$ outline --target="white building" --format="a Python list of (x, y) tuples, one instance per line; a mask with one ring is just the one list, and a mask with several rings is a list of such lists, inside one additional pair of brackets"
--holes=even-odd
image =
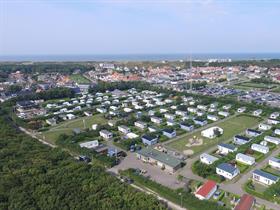
[(274, 133), (277, 135), (280, 135), (280, 129), (275, 129)]
[(233, 146), (235, 145), (229, 144), (221, 143), (219, 144), (218, 145), (218, 151), (220, 154), (227, 155), (228, 153), (237, 151), (237, 147)]
[(211, 127), (205, 130), (201, 131), (201, 135), (204, 137), (212, 139), (216, 137), (216, 133), (215, 132), (217, 131), (221, 133), (219, 134), (223, 134), (223, 129), (219, 127), (215, 126), (213, 127)]
[(244, 164), (249, 165), (253, 165), (255, 162), (255, 158), (241, 153), (238, 153), (236, 156), (236, 161), (238, 161)]
[(252, 177), (254, 181), (257, 181), (259, 183), (264, 184), (269, 186), (270, 185), (274, 184), (279, 181), (279, 177), (273, 175), (269, 173), (268, 173), (258, 169), (253, 171), (253, 177)]
[(103, 139), (107, 139), (107, 140), (112, 138), (113, 137), (113, 133), (112, 133), (107, 130), (101, 130), (99, 133), (101, 137), (105, 138)]
[(258, 110), (253, 111), (253, 115), (256, 116), (260, 116), (262, 114), (262, 110), (260, 109), (256, 109)]
[(99, 107), (99, 108), (96, 109), (97, 112), (102, 113), (106, 113), (108, 111), (104, 108)]
[(220, 112), (219, 110), (218, 115), (226, 117), (227, 117), (231, 114), (229, 112), (221, 111)]
[(126, 126), (122, 125), (118, 126), (118, 131), (119, 131), (124, 134), (126, 134), (130, 132), (130, 128)]
[(230, 179), (230, 180), (237, 176), (240, 172), (239, 169), (227, 163), (223, 163), (219, 165), (216, 168), (216, 172), (217, 174), (222, 176), (226, 178), (226, 179)]
[(260, 130), (264, 130), (265, 131), (270, 130), (272, 126), (264, 123), (260, 123), (258, 127)]
[(269, 118), (268, 120), (267, 118), (267, 123), (271, 125), (276, 125), (280, 123), (280, 121), (276, 119)]
[(210, 165), (216, 161), (218, 160), (218, 158), (214, 156), (210, 155), (206, 153), (204, 153), (200, 155), (200, 161), (205, 164)]
[(265, 154), (267, 154), (269, 152), (269, 148), (266, 146), (261, 145), (257, 144), (252, 144), (251, 147), (252, 150)]
[(162, 119), (158, 117), (153, 116), (149, 119), (151, 119), (151, 122), (158, 124), (161, 124), (162, 123)]
[(265, 141), (278, 145), (280, 144), (280, 138), (269, 136), (265, 136), (264, 139)]
[(98, 140), (92, 140), (94, 141), (90, 141), (78, 144), (81, 146), (79, 147), (91, 149), (95, 148), (99, 146), (99, 144)]
[(196, 197), (201, 200), (209, 200), (213, 195), (216, 191), (217, 190), (217, 186), (215, 182), (211, 180), (209, 180), (200, 187), (198, 189), (195, 193), (195, 197)]
[(141, 121), (137, 121), (134, 123), (135, 127), (137, 127), (141, 129), (145, 129), (147, 127), (147, 123)]
[(271, 157), (269, 160), (269, 163), (268, 164), (272, 167), (276, 169), (280, 170), (280, 158)]
[(66, 115), (67, 119), (71, 120), (76, 118), (74, 114), (68, 114)]
[(206, 111), (207, 110), (207, 106), (205, 105), (197, 105), (197, 107), (198, 109)]
[(270, 118), (275, 119), (277, 119), (279, 116), (280, 115), (279, 112), (273, 112), (270, 116)]
[(175, 115), (167, 113), (166, 114), (165, 112), (164, 117), (169, 120), (174, 120), (175, 119)]
[(240, 113), (242, 113), (246, 111), (246, 107), (241, 107), (239, 108), (238, 108), (237, 112)]
[(213, 121), (218, 121), (219, 119), (219, 117), (214, 115), (207, 115), (207, 119)]

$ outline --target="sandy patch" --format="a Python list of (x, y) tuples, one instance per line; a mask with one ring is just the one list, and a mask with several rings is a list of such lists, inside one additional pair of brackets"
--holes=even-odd
[(198, 138), (194, 136), (194, 137), (189, 139), (187, 144), (185, 145), (186, 147), (199, 146), (203, 144), (203, 139), (202, 138)]
[(194, 154), (193, 150), (188, 149), (190, 150), (185, 150), (183, 151), (184, 155), (185, 155), (189, 156)]

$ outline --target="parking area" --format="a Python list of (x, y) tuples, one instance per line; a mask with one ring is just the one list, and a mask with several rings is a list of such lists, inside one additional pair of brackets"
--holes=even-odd
[(183, 182), (178, 181), (177, 177), (178, 173), (170, 174), (157, 167), (147, 163), (143, 163), (142, 161), (138, 160), (135, 153), (131, 153), (129, 152), (128, 151), (127, 156), (124, 160), (122, 160), (120, 164), (115, 166), (108, 170), (118, 174), (119, 169), (120, 170), (125, 170), (131, 168), (137, 168), (141, 170), (147, 172), (143, 175), (145, 176), (149, 176), (151, 180), (153, 180), (164, 185), (174, 189), (176, 189), (184, 186)]

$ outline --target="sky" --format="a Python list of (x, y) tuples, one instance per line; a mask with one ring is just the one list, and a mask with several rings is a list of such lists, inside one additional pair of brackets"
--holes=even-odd
[(159, 53), (163, 54), (178, 53), (245, 53), (280, 52), (280, 0), (149, 0), (26, 0), (0, 0), (0, 55), (49, 55), (70, 54), (75, 55), (82, 54), (148, 54)]

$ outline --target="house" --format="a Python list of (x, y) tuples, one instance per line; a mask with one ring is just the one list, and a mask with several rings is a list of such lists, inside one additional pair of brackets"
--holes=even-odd
[(176, 131), (174, 129), (166, 128), (167, 129), (163, 129), (163, 131), (162, 131), (164, 136), (168, 137), (169, 138), (177, 137), (176, 136)]
[(126, 136), (125, 137), (129, 139), (134, 139), (139, 137), (140, 136), (132, 132), (126, 133)]
[(136, 151), (137, 158), (143, 161), (144, 162), (150, 163), (153, 165), (155, 165), (166, 171), (170, 173), (173, 173), (177, 171), (178, 169), (182, 167), (182, 163), (181, 160), (178, 159), (163, 152), (161, 152), (150, 147), (148, 147), (144, 148), (140, 149), (142, 150)]
[(219, 117), (214, 115), (207, 115), (207, 119), (213, 121), (218, 121), (219, 119)]
[(280, 121), (275, 119), (269, 118), (268, 120), (267, 118), (267, 123), (272, 125), (276, 125), (280, 123)]
[(227, 117), (231, 114), (229, 112), (221, 111), (220, 112), (219, 110), (218, 115), (225, 117)]
[(217, 111), (217, 109), (215, 108), (210, 108), (209, 107), (208, 112), (212, 113)]
[(279, 112), (274, 112), (269, 116), (271, 117), (269, 118), (276, 119), (280, 116)]
[(271, 185), (274, 184), (279, 181), (279, 177), (275, 176), (271, 174), (258, 169), (253, 171), (252, 179), (257, 182), (260, 183), (267, 185)]
[(222, 108), (225, 110), (229, 110), (232, 106), (231, 104), (226, 104), (228, 105), (224, 105)]
[(231, 165), (231, 164), (226, 163), (223, 163), (219, 164), (216, 168), (216, 172), (217, 174), (222, 176), (226, 178), (231, 180), (232, 179), (237, 176), (240, 172), (238, 168)]
[(92, 116), (92, 113), (88, 111), (85, 111), (84, 114), (86, 116)]
[(112, 133), (107, 130), (101, 130), (99, 133), (101, 137), (105, 138), (103, 139), (107, 139), (107, 140), (112, 138), (113, 137), (113, 133)]
[(147, 127), (147, 123), (141, 121), (137, 121), (134, 123), (135, 127), (137, 127), (143, 130), (144, 129)]
[(241, 107), (239, 108), (238, 108), (237, 112), (240, 113), (242, 113), (246, 111), (246, 107)]
[(192, 113), (196, 113), (197, 111), (197, 109), (193, 107), (188, 107), (187, 110)]
[(215, 192), (216, 192), (217, 188), (216, 182), (212, 181), (213, 180), (209, 180), (200, 187), (198, 189), (195, 193), (195, 197), (196, 197), (201, 200), (206, 200), (210, 199)]
[(169, 111), (168, 110), (163, 108), (160, 108), (159, 112), (161, 113), (165, 113)]
[(148, 128), (149, 132), (154, 133), (152, 132), (157, 132), (159, 130), (157, 128), (150, 126)]
[(221, 143), (219, 144), (218, 145), (218, 151), (220, 154), (227, 155), (228, 153), (237, 151), (237, 147), (236, 147), (233, 145), (231, 144)]
[(210, 165), (216, 161), (218, 160), (218, 158), (214, 156), (210, 155), (206, 153), (204, 153), (200, 155), (200, 162), (204, 163), (205, 164)]
[(126, 134), (130, 132), (131, 131), (129, 127), (123, 125), (119, 125), (121, 126), (118, 126), (118, 131), (119, 131), (124, 134)]
[(77, 117), (73, 114), (68, 114), (66, 115), (67, 119), (71, 120), (76, 118)]
[(197, 111), (196, 115), (200, 117), (204, 115), (205, 113), (202, 111)]
[(255, 198), (252, 196), (247, 194), (243, 194), (238, 203), (235, 207), (234, 210), (253, 210), (254, 204), (255, 206)]
[(198, 109), (206, 111), (207, 110), (207, 106), (205, 105), (197, 105), (197, 107)]
[(250, 138), (243, 136), (239, 135), (235, 135), (234, 138), (234, 143), (238, 145), (242, 145), (250, 142), (252, 140)]
[(260, 123), (258, 127), (260, 130), (264, 130), (265, 131), (270, 130), (272, 126), (264, 123)]
[(262, 132), (254, 129), (246, 129), (246, 135), (250, 136), (251, 137), (256, 137), (262, 134)]
[(255, 158), (241, 153), (238, 153), (236, 156), (236, 161), (240, 162), (247, 165), (253, 165), (255, 162)]
[(150, 119), (152, 120), (150, 121), (156, 124), (161, 124), (162, 123), (162, 119), (158, 117), (152, 116)]
[(108, 124), (110, 127), (114, 127), (116, 125), (116, 121), (112, 120), (110, 120), (109, 119)]
[(193, 120), (196, 125), (198, 125), (203, 126), (207, 124), (207, 120), (196, 118), (194, 119)]
[(149, 116), (154, 116), (155, 112), (154, 110), (149, 110), (148, 113)]
[(217, 108), (219, 104), (217, 103), (219, 102), (214, 102), (216, 103), (211, 103), (210, 106), (210, 108)]
[(280, 135), (280, 129), (275, 129), (274, 132), (274, 134), (279, 135)]
[(262, 114), (262, 110), (260, 109), (256, 109), (258, 110), (253, 111), (253, 115), (256, 116), (260, 116)]
[(108, 111), (104, 108), (99, 107), (95, 109), (97, 110), (96, 111), (100, 113), (106, 113)]
[(175, 119), (175, 116), (173, 114), (165, 113), (164, 116), (166, 119), (173, 120)]
[(133, 109), (126, 107), (122, 110), (124, 110), (124, 112), (129, 113), (133, 111)]
[(215, 126), (213, 127), (208, 128), (205, 130), (201, 131), (201, 136), (212, 139), (218, 136), (218, 135), (222, 135), (223, 133), (223, 129), (219, 127)]
[(94, 141), (89, 141), (82, 143), (78, 144), (81, 146), (79, 147), (91, 149), (95, 148), (99, 146), (99, 144), (98, 140), (92, 140)]
[(57, 124), (57, 122), (55, 118), (50, 118), (52, 119), (48, 119), (47, 118), (46, 123), (52, 126), (53, 126)]
[(151, 146), (152, 145), (156, 144), (158, 141), (158, 137), (154, 135), (148, 134), (144, 134), (146, 135), (143, 135), (141, 139), (142, 139), (143, 144)]
[(258, 144), (252, 144), (251, 147), (252, 150), (265, 154), (267, 154), (269, 151), (269, 147)]
[(184, 117), (188, 116), (187, 112), (185, 111), (177, 110), (176, 109), (175, 114), (179, 116)]
[(180, 125), (180, 128), (186, 131), (190, 131), (194, 130), (194, 125), (184, 122), (182, 122), (178, 125)]
[(271, 157), (269, 160), (269, 163), (268, 164), (272, 167), (276, 169), (280, 170), (280, 158)]
[(167, 120), (166, 122), (168, 126), (172, 126), (176, 125), (176, 122), (173, 120)]
[(268, 142), (278, 145), (280, 144), (280, 138), (269, 136), (265, 136), (264, 139), (267, 143)]

